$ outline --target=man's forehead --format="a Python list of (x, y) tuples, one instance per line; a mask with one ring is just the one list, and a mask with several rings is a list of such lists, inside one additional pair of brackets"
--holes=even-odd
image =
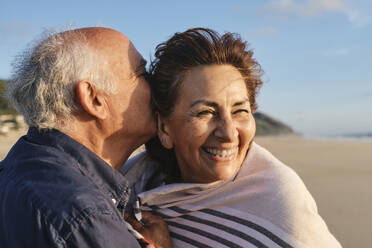
[(107, 43), (111, 43), (119, 41), (122, 43), (127, 44), (129, 47), (130, 40), (125, 35), (120, 32), (113, 29), (107, 28), (97, 27), (94, 27), (90, 28), (86, 28), (78, 29), (77, 31), (83, 33), (87, 39), (88, 43), (92, 45), (93, 46), (101, 46)]
[(146, 62), (143, 58), (139, 53), (132, 42), (124, 35), (116, 30), (105, 28), (85, 28), (78, 30), (85, 34), (88, 45), (93, 49), (108, 62), (111, 70), (116, 74), (126, 74), (125, 78), (126, 77), (130, 77), (138, 75), (138, 71), (143, 70), (145, 66)]

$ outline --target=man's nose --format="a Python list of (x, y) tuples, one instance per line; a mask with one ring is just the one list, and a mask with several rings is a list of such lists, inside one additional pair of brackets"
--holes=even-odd
[(225, 141), (234, 141), (238, 135), (238, 131), (236, 127), (236, 126), (231, 118), (232, 117), (222, 117), (218, 122), (218, 124), (214, 134), (215, 134), (215, 136)]

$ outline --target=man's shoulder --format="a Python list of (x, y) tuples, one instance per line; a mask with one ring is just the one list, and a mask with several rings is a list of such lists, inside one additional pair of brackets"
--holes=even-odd
[(22, 199), (26, 199), (33, 203), (33, 207), (42, 208), (46, 208), (59, 209), (73, 205), (74, 209), (79, 210), (87, 208), (92, 208), (96, 207), (97, 209), (108, 208), (107, 204), (103, 204), (103, 199), (105, 196), (100, 187), (89, 177), (85, 176), (83, 171), (79, 170), (79, 163), (70, 158), (63, 157), (56, 152), (35, 159), (31, 157), (22, 159), (17, 161), (10, 166), (3, 169), (1, 173), (0, 181), (1, 187), (9, 192), (8, 198), (12, 195), (19, 195)]
[(36, 225), (46, 225), (42, 228), (52, 229), (60, 235), (64, 236), (68, 235), (84, 221), (94, 215), (111, 215), (110, 218), (120, 219), (113, 202), (103, 193), (101, 188), (79, 170), (79, 166), (78, 162), (64, 154), (60, 150), (50, 148), (46, 149), (38, 149), (32, 146), (32, 151), (27, 151), (23, 154), (18, 156), (9, 157), (2, 163), (5, 165), (0, 173), (0, 199), (2, 211), (5, 215), (0, 217), (8, 219), (3, 223), (11, 223), (15, 219), (19, 219), (24, 227), (35, 225), (35, 222), (40, 222)]

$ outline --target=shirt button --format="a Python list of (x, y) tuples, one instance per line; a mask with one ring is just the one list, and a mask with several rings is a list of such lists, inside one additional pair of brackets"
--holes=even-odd
[(117, 201), (116, 200), (116, 199), (112, 198), (112, 201), (115, 205)]

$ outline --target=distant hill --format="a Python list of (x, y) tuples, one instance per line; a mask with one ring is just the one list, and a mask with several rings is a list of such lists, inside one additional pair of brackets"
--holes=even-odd
[(5, 98), (6, 86), (6, 81), (1, 79), (0, 80), (0, 115), (5, 114), (15, 114), (17, 113), (15, 110), (8, 101), (6, 97)]
[(293, 129), (289, 126), (265, 114), (258, 112), (257, 111), (254, 115), (256, 122), (256, 135), (258, 136), (271, 135), (283, 135), (296, 134)]

